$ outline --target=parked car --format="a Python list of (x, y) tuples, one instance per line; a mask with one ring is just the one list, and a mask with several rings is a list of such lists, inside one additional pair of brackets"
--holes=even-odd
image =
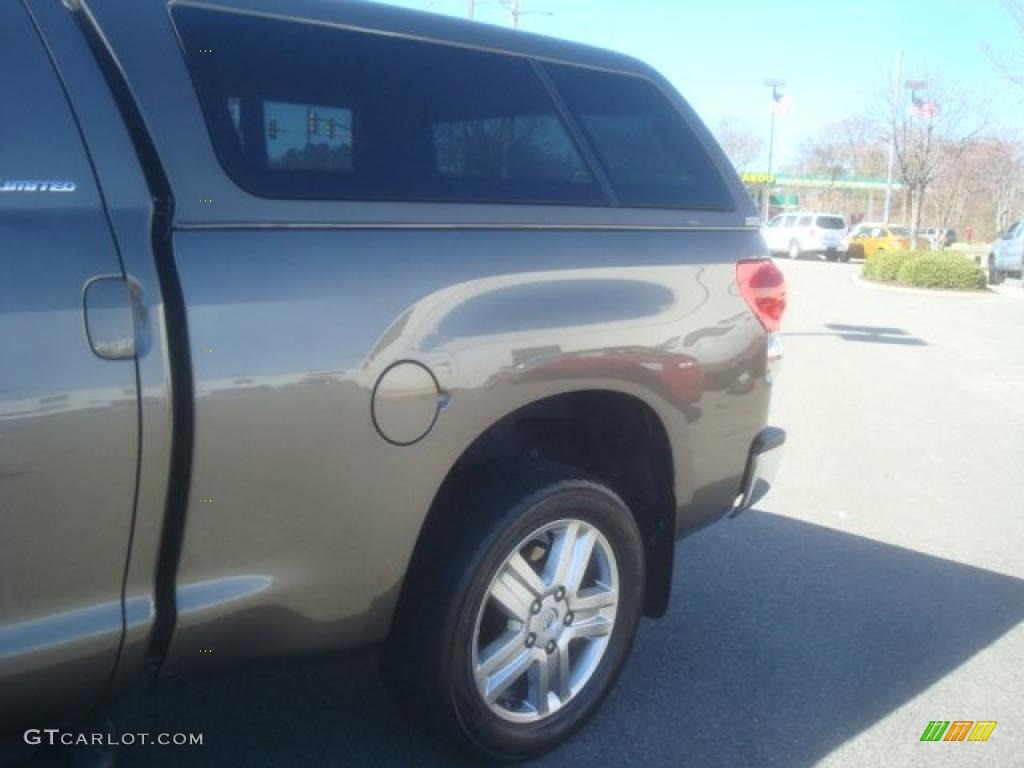
[(195, 675), (275, 656), (380, 646), (385, 681), (406, 711), (437, 734), (491, 758), (522, 758), (553, 747), (593, 714), (625, 664), (641, 615), (660, 616), (667, 610), (676, 539), (751, 506), (766, 492), (786, 434), (765, 424), (777, 366), (786, 283), (765, 249), (750, 197), (706, 127), (663, 77), (633, 58), (579, 45), (370, 3), (239, 0), (202, 4), (146, 0), (27, 0), (0, 3), (0, 97), (17, 119), (0, 120), (0, 227), (4, 251), (0, 298), (0, 692), (0, 730), (19, 740), (26, 729), (53, 728), (161, 675)]
[(940, 250), (950, 246), (956, 241), (956, 230), (940, 228), (927, 228), (918, 231), (918, 235), (927, 239), (931, 250)]
[[(869, 223), (860, 223), (851, 234), (852, 253), (867, 259), (879, 252), (888, 251), (910, 250), (913, 246), (913, 236), (908, 228), (899, 226), (887, 226), (883, 224)], [(919, 238), (917, 245), (918, 250), (929, 250), (929, 245), (926, 238)]]
[(770, 220), (762, 230), (769, 250), (774, 253), (787, 253), (792, 260), (805, 255), (815, 255), (830, 260), (848, 261), (848, 251), (849, 243), (847, 223), (841, 214), (798, 212), (779, 215)]
[(1018, 277), (1024, 277), (1024, 220), (1019, 220), (999, 235), (992, 245), (992, 250), (988, 257), (988, 282), (992, 285), (997, 285), (1003, 282), (1007, 275)]

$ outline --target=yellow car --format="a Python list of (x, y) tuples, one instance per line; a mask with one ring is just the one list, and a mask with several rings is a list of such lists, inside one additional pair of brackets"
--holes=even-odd
[[(861, 223), (851, 232), (850, 255), (855, 256), (859, 255), (866, 259), (881, 251), (890, 251), (909, 250), (913, 247), (911, 231), (907, 228), (898, 226), (888, 226), (881, 224)], [(929, 250), (928, 238), (922, 236), (917, 238), (917, 249), (922, 250)]]

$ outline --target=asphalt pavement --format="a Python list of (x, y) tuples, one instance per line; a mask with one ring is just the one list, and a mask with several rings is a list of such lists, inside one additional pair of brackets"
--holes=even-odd
[[(776, 487), (757, 509), (695, 535), (679, 545), (672, 606), (664, 620), (643, 622), (629, 665), (598, 716), (567, 744), (532, 765), (746, 766), (1018, 766), (1024, 764), (1024, 291), (1016, 280), (984, 295), (948, 296), (880, 289), (857, 282), (858, 264), (781, 261), (790, 289), (790, 307), (784, 323), (786, 358), (773, 403), (773, 422), (788, 429), (787, 453)], [(121, 766), (412, 766), (469, 765), (408, 726), (387, 698), (370, 653), (345, 660), (246, 670), (203, 682), (171, 679), (148, 697), (121, 706), (118, 729), (135, 732), (202, 732), (203, 747), (122, 747)], [(919, 741), (930, 720), (997, 720), (987, 743)]]

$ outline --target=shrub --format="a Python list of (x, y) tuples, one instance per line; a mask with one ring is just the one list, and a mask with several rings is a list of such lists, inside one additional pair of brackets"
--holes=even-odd
[(863, 278), (872, 279), (877, 279), (875, 263), (873, 258), (865, 258), (861, 273)]
[(897, 281), (903, 284), (917, 287), (962, 290), (971, 290), (984, 289), (986, 285), (986, 277), (982, 270), (959, 254), (939, 252), (921, 254), (904, 261), (896, 276)]
[(897, 280), (900, 270), (907, 261), (920, 256), (926, 252), (916, 251), (883, 251), (875, 254), (866, 261), (864, 271), (864, 276), (876, 280), (889, 281)]

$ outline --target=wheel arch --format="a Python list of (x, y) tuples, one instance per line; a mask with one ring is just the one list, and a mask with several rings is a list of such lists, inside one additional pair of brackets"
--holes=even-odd
[(663, 615), (668, 606), (672, 577), (676, 523), (675, 474), (672, 445), (665, 425), (654, 408), (638, 396), (612, 390), (596, 389), (553, 394), (522, 405), (494, 421), (464, 448), (435, 493), (414, 546), (397, 604), (400, 611), (407, 591), (431, 548), (428, 542), (437, 541), (447, 526), (454, 525), (457, 519), (443, 501), (454, 485), (468, 480), (478, 468), (500, 462), (541, 460), (571, 466), (591, 474), (621, 496), (633, 514), (644, 542), (646, 587), (644, 614), (655, 617)]

